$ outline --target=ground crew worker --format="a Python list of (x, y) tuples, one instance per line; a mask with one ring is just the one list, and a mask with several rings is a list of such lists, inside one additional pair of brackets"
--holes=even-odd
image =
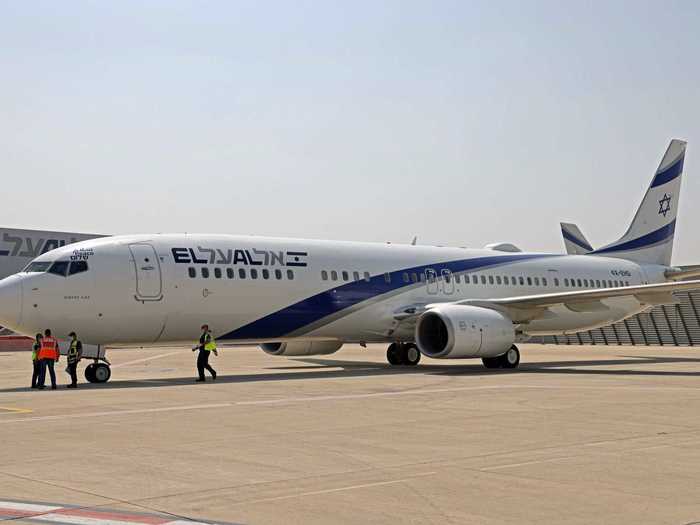
[(31, 384), (31, 388), (36, 388), (38, 383), (38, 379), (40, 374), (40, 361), (38, 357), (38, 353), (41, 347), (42, 334), (38, 333), (35, 337), (35, 341), (32, 348), (32, 358), (33, 370)]
[(196, 382), (205, 382), (205, 369), (209, 371), (215, 381), (218, 373), (209, 365), (209, 357), (211, 352), (218, 356), (215, 340), (211, 333), (207, 324), (201, 326), (202, 332), (199, 341), (199, 345), (192, 348), (193, 352), (199, 350), (197, 358), (197, 368), (199, 376)]
[(67, 355), (67, 360), (68, 364), (66, 370), (69, 374), (71, 378), (71, 383), (66, 388), (77, 388), (77, 367), (79, 362), (82, 357), (82, 342), (78, 340), (76, 332), (71, 332), (69, 335), (71, 339)]
[(54, 363), (59, 362), (59, 348), (57, 339), (52, 336), (50, 329), (46, 329), (41, 342), (41, 346), (38, 353), (38, 357), (40, 361), (40, 368), (38, 389), (45, 389), (46, 368), (50, 369), (49, 370), (52, 385), (52, 389), (56, 389), (56, 377), (54, 367)]

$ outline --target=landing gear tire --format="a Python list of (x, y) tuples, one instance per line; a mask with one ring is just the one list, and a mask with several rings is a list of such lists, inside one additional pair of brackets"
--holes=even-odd
[(91, 383), (96, 383), (95, 370), (96, 365), (93, 363), (87, 366), (84, 371), (84, 375), (87, 381)]
[(95, 366), (94, 375), (96, 383), (106, 383), (110, 379), (111, 375), (111, 368), (107, 364), (103, 363), (99, 363)]
[(401, 363), (400, 346), (395, 343), (391, 343), (388, 348), (386, 355), (388, 363), (392, 365), (400, 365)]
[(402, 359), (403, 364), (410, 366), (416, 366), (420, 362), (421, 356), (420, 352), (415, 344), (408, 344), (403, 346)]
[(520, 360), (520, 353), (518, 349), (515, 345), (512, 345), (510, 349), (506, 353), (498, 357), (501, 361), (501, 367), (508, 369), (513, 369), (518, 367)]
[(107, 364), (103, 363), (90, 363), (85, 369), (84, 374), (87, 381), (91, 383), (105, 383), (110, 379), (111, 375), (111, 368)]
[(501, 366), (501, 360), (500, 356), (498, 357), (488, 357), (482, 358), (482, 362), (485, 367), (491, 369), (500, 368)]

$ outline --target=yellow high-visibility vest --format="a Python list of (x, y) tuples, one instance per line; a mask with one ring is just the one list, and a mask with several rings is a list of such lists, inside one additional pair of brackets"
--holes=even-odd
[(207, 351), (213, 351), (217, 349), (216, 343), (215, 340), (211, 334), (207, 334), (207, 338), (206, 336), (205, 341), (204, 349)]

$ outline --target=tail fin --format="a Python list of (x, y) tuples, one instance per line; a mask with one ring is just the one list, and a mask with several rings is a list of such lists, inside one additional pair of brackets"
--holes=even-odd
[(592, 252), (592, 254), (618, 257), (641, 263), (657, 264), (669, 266), (671, 259), (685, 152), (686, 142), (673, 139), (670, 144), (634, 217), (626, 233), (617, 241)]
[(570, 223), (562, 223), (560, 224), (565, 247), (567, 254), (572, 255), (580, 255), (587, 254), (593, 251), (592, 247), (578, 227), (577, 225)]

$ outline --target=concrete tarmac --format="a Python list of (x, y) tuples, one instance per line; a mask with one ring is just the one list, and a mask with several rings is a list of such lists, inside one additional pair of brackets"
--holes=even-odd
[(485, 370), (478, 361), (424, 361), (416, 368), (387, 366), (383, 346), (348, 346), (335, 355), (292, 359), (268, 356), (254, 347), (225, 349), (211, 362), (220, 373), (217, 382), (194, 383), (195, 357), (187, 347), (111, 351), (112, 380), (106, 385), (82, 385), (75, 391), (66, 389), (65, 360), (58, 367), (60, 390), (30, 391), (31, 364), (28, 352), (0, 353), (0, 499), (47, 502), (88, 508), (154, 513), (176, 519), (254, 524), (405, 523), (458, 523), (685, 524), (700, 521), (700, 353), (694, 348), (648, 347), (566, 347), (521, 345), (522, 363), (517, 371)]

